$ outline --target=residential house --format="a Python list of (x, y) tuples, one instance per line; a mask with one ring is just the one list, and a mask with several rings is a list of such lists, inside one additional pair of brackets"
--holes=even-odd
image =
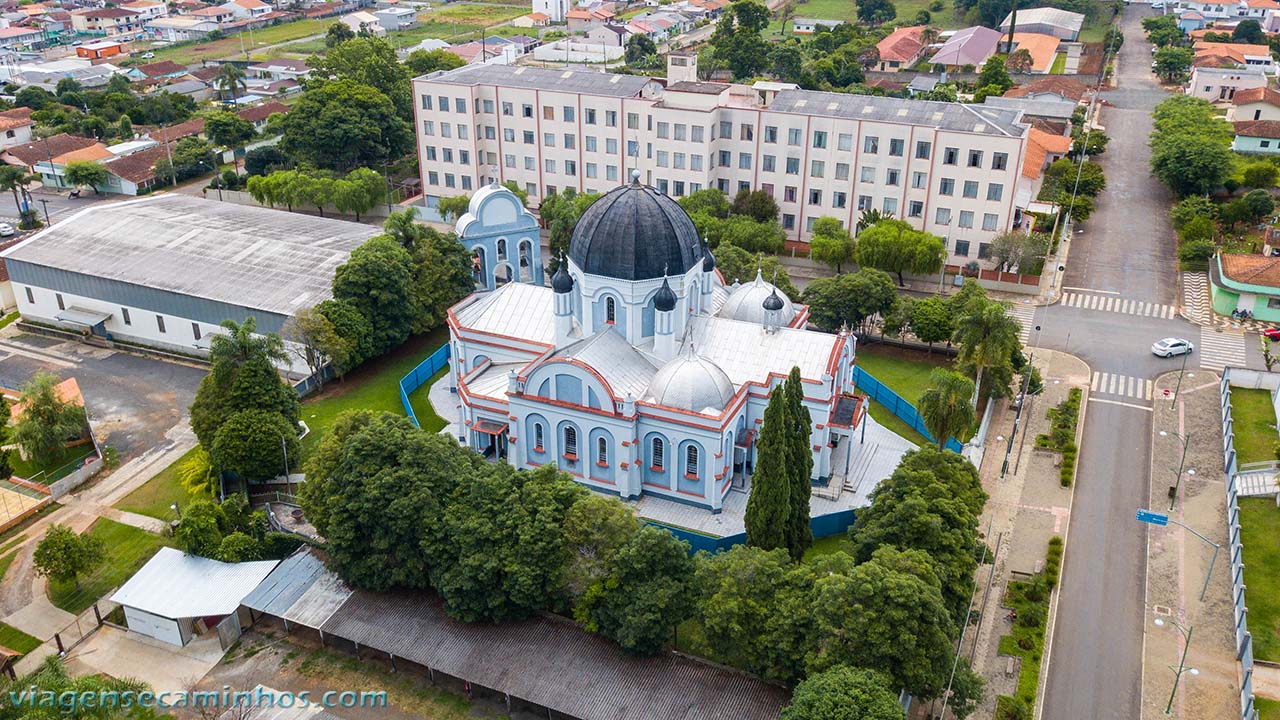
[(1192, 71), (1191, 78), (1186, 90), (1186, 94), (1213, 102), (1231, 102), (1236, 92), (1242, 90), (1267, 87), (1269, 77), (1261, 68), (1253, 67), (1219, 68), (1205, 67), (1195, 67)]
[[(1076, 41), (1085, 20), (1085, 15), (1051, 7), (1018, 9), (1014, 31), (1050, 35), (1066, 41)], [(1007, 35), (1013, 18), (1011, 13), (1001, 22), (1000, 31)]]
[(236, 13), (224, 6), (218, 7), (206, 7), (198, 9), (188, 13), (189, 17), (206, 20), (221, 25), (232, 22), (237, 19)]
[(1177, 25), (1184, 33), (1189, 33), (1200, 30), (1205, 28), (1207, 23), (1205, 16), (1199, 12), (1192, 10), (1186, 10), (1179, 15)]
[(1280, 9), (1280, 4), (1274, 0), (1242, 0), (1237, 6), (1237, 16), (1241, 18), (1250, 18), (1259, 20), (1263, 20), (1271, 13)]
[(521, 16), (512, 20), (511, 25), (515, 27), (525, 28), (544, 27), (550, 24), (550, 20), (549, 16), (541, 12), (532, 12), (527, 15)]
[(270, 101), (237, 111), (237, 115), (254, 125), (255, 130), (261, 132), (265, 127), (270, 116), (278, 113), (285, 114), (290, 111), (290, 107), (280, 102), (274, 101)]
[(34, 123), (31, 117), (32, 109), (25, 107), (19, 107), (9, 110), (0, 112), (0, 150), (6, 149), (13, 146), (26, 144), (31, 142)]
[(1246, 121), (1271, 120), (1280, 121), (1280, 93), (1268, 87), (1261, 87), (1236, 91), (1233, 100), (1234, 105), (1228, 118), (1235, 122)]
[(41, 182), (47, 187), (51, 186), (60, 188), (71, 187), (64, 179), (67, 166), (74, 162), (99, 162), (114, 157), (103, 143), (93, 141), (92, 144), (60, 154), (53, 155), (51, 159), (47, 157), (36, 162), (33, 171), (40, 176)]
[(213, 32), (221, 30), (218, 23), (203, 18), (185, 15), (158, 18), (147, 23), (145, 29), (148, 36), (158, 40), (162, 40), (170, 43), (201, 39)]
[(953, 70), (961, 70), (967, 67), (980, 68), (985, 61), (995, 54), (1002, 35), (999, 31), (980, 26), (975, 26), (955, 31), (929, 61), (933, 65), (940, 65)]
[(102, 35), (110, 36), (141, 31), (145, 20), (141, 14), (121, 8), (105, 7), (76, 10), (71, 12), (72, 27), (78, 32), (83, 34)]
[(43, 162), (47, 163), (54, 158), (79, 150), (100, 144), (95, 139), (61, 133), (46, 138), (6, 148), (0, 154), (0, 159), (9, 164), (25, 168), (29, 172), (35, 172), (37, 164)]
[(843, 23), (843, 21), (822, 19), (796, 17), (792, 19), (792, 29), (795, 34), (800, 35), (810, 35), (816, 32), (820, 28), (833, 28)]
[(1027, 32), (1013, 32), (1012, 37), (1015, 53), (1021, 50), (1026, 50), (1031, 57), (1031, 66), (1029, 72), (1036, 74), (1049, 74), (1057, 57), (1061, 40), (1057, 36)]
[(632, 35), (643, 35), (655, 43), (660, 42), (666, 38), (665, 34), (661, 29), (656, 26), (643, 21), (632, 21), (626, 25), (627, 32)]
[(276, 58), (253, 64), (247, 67), (247, 73), (253, 78), (275, 81), (288, 80), (300, 80), (309, 76), (313, 69), (303, 60), (297, 59)]
[(617, 25), (605, 24), (586, 32), (586, 43), (614, 47), (624, 47), (629, 34), (626, 28)]
[(169, 16), (168, 8), (165, 3), (152, 0), (134, 0), (136, 1), (121, 4), (120, 7), (133, 12), (138, 13), (144, 22), (162, 17)]
[(372, 13), (364, 11), (358, 11), (341, 16), (340, 21), (349, 27), (355, 33), (366, 32), (378, 37), (383, 37), (386, 33), (386, 29), (381, 25), (379, 20)]
[(1235, 135), (1232, 145), (1234, 151), (1244, 154), (1280, 154), (1280, 120), (1246, 120), (1233, 122)]
[(1237, 310), (1248, 310), (1256, 319), (1266, 322), (1280, 322), (1280, 258), (1251, 255), (1220, 254), (1209, 262), (1209, 274), (1211, 301), (1214, 312), (1227, 317)]
[(532, 5), (533, 15), (541, 15), (546, 17), (549, 23), (561, 23), (566, 21), (568, 12), (572, 9), (572, 4), (571, 0), (533, 0)]
[(876, 69), (882, 72), (894, 72), (914, 66), (924, 55), (926, 47), (923, 41), (923, 33), (927, 26), (910, 26), (896, 29), (877, 44), (879, 59)]
[(567, 22), (569, 31), (577, 33), (585, 32), (603, 23), (589, 10), (580, 8), (576, 8), (565, 13), (564, 17)]
[(183, 122), (169, 126), (152, 129), (145, 132), (144, 136), (161, 144), (174, 143), (181, 139), (188, 137), (198, 137), (203, 134), (205, 126), (205, 118), (194, 118)]
[(217, 91), (211, 83), (195, 79), (179, 80), (179, 81), (164, 85), (162, 89), (165, 92), (183, 95), (191, 98), (198, 104), (215, 98)]
[(0, 27), (0, 48), (30, 47), (44, 40), (44, 32), (39, 28), (20, 26)]
[(136, 196), (142, 191), (155, 186), (158, 181), (155, 170), (156, 163), (170, 155), (173, 149), (162, 143), (153, 142), (141, 149), (118, 156), (103, 163), (108, 172), (108, 181), (96, 189), (105, 192)]
[(82, 44), (76, 48), (76, 53), (78, 57), (92, 60), (102, 59), (120, 54), (126, 51), (123, 43), (115, 41), (104, 40)]
[(416, 11), (410, 7), (389, 7), (372, 10), (372, 14), (378, 19), (380, 25), (387, 31), (403, 30), (416, 27), (418, 23)]
[(1057, 76), (1052, 76), (1035, 80), (1007, 91), (1003, 96), (1013, 98), (1026, 98), (1034, 100), (1047, 99), (1054, 99), (1065, 102), (1082, 103), (1089, 92), (1088, 86), (1078, 80)]
[(1221, 65), (1220, 59), (1225, 59), (1237, 65), (1262, 68), (1268, 75), (1275, 76), (1277, 68), (1272, 58), (1270, 48), (1266, 45), (1208, 42), (1201, 40), (1194, 43), (1195, 60), (1193, 64), (1198, 67)]
[(729, 4), (728, 0), (686, 0), (691, 4), (704, 10), (708, 19), (715, 20), (721, 15), (725, 7)]
[(1067, 156), (1071, 149), (1072, 141), (1070, 137), (1049, 133), (1033, 127), (1028, 133), (1027, 152), (1022, 171), (1023, 176), (1031, 180), (1039, 180), (1042, 176), (1045, 169), (1054, 162)]
[(273, 12), (272, 6), (260, 0), (233, 0), (221, 6), (221, 8), (229, 11), (233, 14), (235, 18), (240, 20), (261, 18)]
[(132, 80), (138, 81), (151, 80), (162, 80), (180, 77), (187, 74), (189, 68), (169, 60), (151, 63), (130, 68), (126, 71), (126, 75)]
[(926, 75), (917, 75), (907, 84), (906, 89), (909, 95), (913, 98), (922, 93), (933, 92), (939, 83), (938, 76)]

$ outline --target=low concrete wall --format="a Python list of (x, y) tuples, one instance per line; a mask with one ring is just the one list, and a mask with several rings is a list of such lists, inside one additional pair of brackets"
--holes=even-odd
[(1226, 376), (1230, 386), (1249, 389), (1266, 389), (1273, 392), (1280, 388), (1280, 373), (1254, 370), (1232, 366)]
[[(885, 81), (908, 84), (916, 77), (926, 77), (941, 78), (937, 73), (905, 70), (898, 72), (866, 71), (865, 76), (868, 83), (875, 81)], [(1010, 77), (1016, 86), (1051, 77), (1072, 79), (1092, 87), (1098, 83), (1098, 76), (1094, 74), (1062, 74), (1058, 75), (1023, 73), (1010, 73)], [(947, 73), (947, 82), (973, 83), (977, 81), (979, 72), (953, 72)]]
[(73, 473), (49, 485), (50, 495), (52, 499), (56, 500), (66, 495), (103, 469), (103, 463), (100, 457), (95, 457)]

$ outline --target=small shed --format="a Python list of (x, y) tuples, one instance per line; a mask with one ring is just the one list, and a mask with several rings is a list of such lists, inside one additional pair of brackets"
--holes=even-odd
[(111, 601), (121, 604), (129, 630), (178, 646), (184, 646), (192, 639), (197, 621), (203, 621), (206, 627), (213, 627), (227, 617), (236, 613), (243, 599), (268, 576), (279, 562), (274, 560), (238, 563), (226, 563), (185, 553), (172, 548), (163, 548), (113, 595)]

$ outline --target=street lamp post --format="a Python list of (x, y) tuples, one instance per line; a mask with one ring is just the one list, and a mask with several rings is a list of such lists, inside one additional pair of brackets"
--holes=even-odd
[[(1182, 440), (1182, 450), (1179, 465), (1176, 471), (1175, 478), (1175, 483), (1170, 492), (1170, 512), (1175, 508), (1177, 493), (1179, 489), (1184, 467), (1185, 459), (1189, 444), (1189, 435), (1185, 436), (1175, 432), (1172, 435)], [(1158, 433), (1163, 437), (1167, 437), (1171, 433), (1163, 430)]]
[(46, 219), (46, 225), (51, 225), (51, 221), (49, 215), (47, 207), (47, 199), (39, 199), (39, 201), (42, 205)]
[(284, 459), (284, 475), (286, 482), (286, 493), (291, 496), (292, 496), (289, 476), (287, 450), (287, 445), (285, 436), (281, 434), (282, 451)]
[[(1184, 628), (1178, 621), (1171, 620), (1167, 621), (1174, 626), (1184, 638), (1184, 643), (1177, 668), (1170, 665), (1169, 669), (1175, 673), (1175, 681), (1164, 714), (1172, 715), (1172, 705), (1183, 673), (1188, 672), (1193, 676), (1199, 675), (1199, 671), (1195, 668), (1187, 668), (1185, 663), (1194, 627)], [(1158, 617), (1153, 623), (1158, 627), (1163, 627), (1166, 621)]]
[(1179, 372), (1177, 384), (1171, 400), (1170, 409), (1174, 408), (1180, 392), (1180, 387), (1185, 371), (1187, 358), (1190, 354), (1190, 352), (1183, 352), (1181, 366)]

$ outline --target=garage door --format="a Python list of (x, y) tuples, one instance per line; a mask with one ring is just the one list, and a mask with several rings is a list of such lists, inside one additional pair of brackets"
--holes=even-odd
[(165, 618), (133, 608), (125, 606), (124, 611), (127, 625), (130, 630), (180, 647), (184, 644), (178, 620)]

